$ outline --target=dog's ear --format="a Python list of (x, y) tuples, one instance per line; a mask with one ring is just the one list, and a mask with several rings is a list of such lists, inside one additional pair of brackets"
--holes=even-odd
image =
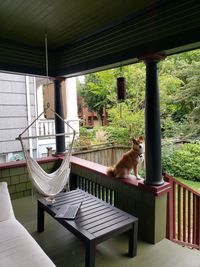
[(134, 137), (132, 140), (133, 144), (136, 144), (137, 142), (137, 141)]
[(143, 142), (144, 141), (144, 137), (142, 136), (140, 136), (138, 140)]

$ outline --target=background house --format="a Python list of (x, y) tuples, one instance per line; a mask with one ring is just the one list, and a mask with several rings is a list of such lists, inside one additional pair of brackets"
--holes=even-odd
[[(3, 73), (0, 73), (0, 154), (0, 163), (11, 161), (21, 160), (24, 158), (21, 147), (20, 142), (14, 139), (29, 125), (43, 112), (48, 103), (50, 103), (51, 108), (54, 109), (54, 85), (51, 81), (47, 83), (47, 79), (43, 78), (38, 78), (27, 76)], [(55, 128), (54, 113), (48, 110), (45, 116), (43, 114), (40, 118), (26, 133), (30, 136), (40, 136), (39, 138), (29, 139), (25, 142), (29, 149), (30, 153), (33, 157), (41, 157), (47, 155), (47, 148), (50, 147), (55, 151), (55, 137), (49, 139), (41, 137), (50, 134), (55, 134)], [(76, 79), (69, 79), (68, 83), (63, 81), (62, 86), (64, 117), (74, 127), (77, 132), (79, 132), (79, 120), (77, 114), (77, 110), (76, 89)], [(66, 143), (70, 142), (70, 137), (66, 137)], [(66, 128), (66, 132), (70, 132), (70, 130)], [(71, 89), (73, 93), (69, 93)]]
[(107, 114), (105, 108), (103, 109), (102, 118), (99, 117), (101, 116), (98, 116), (97, 112), (94, 111), (89, 108), (84, 102), (84, 100), (82, 96), (78, 96), (77, 98), (78, 104), (78, 116), (81, 121), (81, 125), (84, 126), (98, 126), (107, 125), (108, 123), (107, 118)]
[[(33, 77), (4, 73), (0, 73), (0, 139), (0, 163), (4, 162), (23, 159), (23, 154), (21, 148), (20, 142), (14, 139), (35, 119), (37, 115), (37, 111), (36, 86), (35, 78)], [(31, 138), (28, 142), (30, 152), (33, 156), (37, 156), (37, 140), (31, 140)], [(32, 134), (36, 134), (36, 127), (32, 126)]]

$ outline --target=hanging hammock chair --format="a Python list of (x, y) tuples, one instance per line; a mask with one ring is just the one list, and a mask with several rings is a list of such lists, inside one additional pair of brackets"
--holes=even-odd
[[(48, 106), (47, 108), (51, 109), (57, 117), (58, 116), (70, 128), (71, 128), (73, 136), (72, 135), (72, 140), (67, 153), (66, 153), (62, 162), (60, 166), (57, 170), (52, 173), (48, 173), (43, 170), (36, 160), (31, 157), (22, 140), (32, 138), (37, 138), (41, 136), (22, 137), (22, 136), (41, 116), (45, 113), (47, 109), (38, 116), (16, 139), (20, 141), (24, 155), (26, 160), (29, 177), (35, 189), (42, 195), (50, 198), (54, 198), (58, 193), (62, 191), (65, 186), (68, 185), (70, 170), (70, 159), (76, 132), (63, 118), (52, 109)], [(65, 133), (58, 133), (60, 134), (48, 135), (44, 136), (47, 137), (58, 136), (65, 135), (69, 135)]]

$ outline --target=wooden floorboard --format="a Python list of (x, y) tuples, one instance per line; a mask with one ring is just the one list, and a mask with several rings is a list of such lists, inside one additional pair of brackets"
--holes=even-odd
[[(98, 245), (96, 251), (96, 267), (175, 267), (200, 267), (200, 252), (196, 250), (192, 250), (173, 243), (166, 239), (165, 239), (154, 245), (139, 241), (138, 244), (138, 250), (137, 255), (134, 259), (127, 257), (127, 236), (120, 235), (102, 243), (103, 244)], [(53, 261), (57, 267), (84, 267), (85, 261), (84, 257), (85, 253), (83, 244), (72, 234), (48, 215), (45, 217), (45, 231), (38, 234), (36, 231), (37, 205), (36, 201), (32, 201), (31, 197), (13, 200), (13, 205), (17, 219), (23, 224)]]

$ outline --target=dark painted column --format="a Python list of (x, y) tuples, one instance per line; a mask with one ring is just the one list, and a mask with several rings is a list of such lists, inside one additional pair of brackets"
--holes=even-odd
[[(55, 110), (57, 114), (64, 118), (62, 96), (61, 83), (64, 79), (65, 78), (58, 77), (54, 79), (55, 95)], [(56, 155), (63, 154), (65, 151), (65, 136), (63, 135), (59, 136), (56, 136)], [(59, 118), (59, 117), (55, 115), (55, 130), (56, 134), (63, 133), (65, 132), (65, 128), (64, 121)]]
[(161, 138), (160, 115), (160, 104), (159, 91), (158, 74), (157, 65), (160, 59), (163, 59), (163, 56), (157, 54), (155, 55), (144, 58), (146, 66), (146, 81), (145, 104), (145, 156), (146, 174), (146, 178), (145, 183), (149, 185), (156, 186), (163, 185), (164, 181), (162, 177), (161, 156)]

